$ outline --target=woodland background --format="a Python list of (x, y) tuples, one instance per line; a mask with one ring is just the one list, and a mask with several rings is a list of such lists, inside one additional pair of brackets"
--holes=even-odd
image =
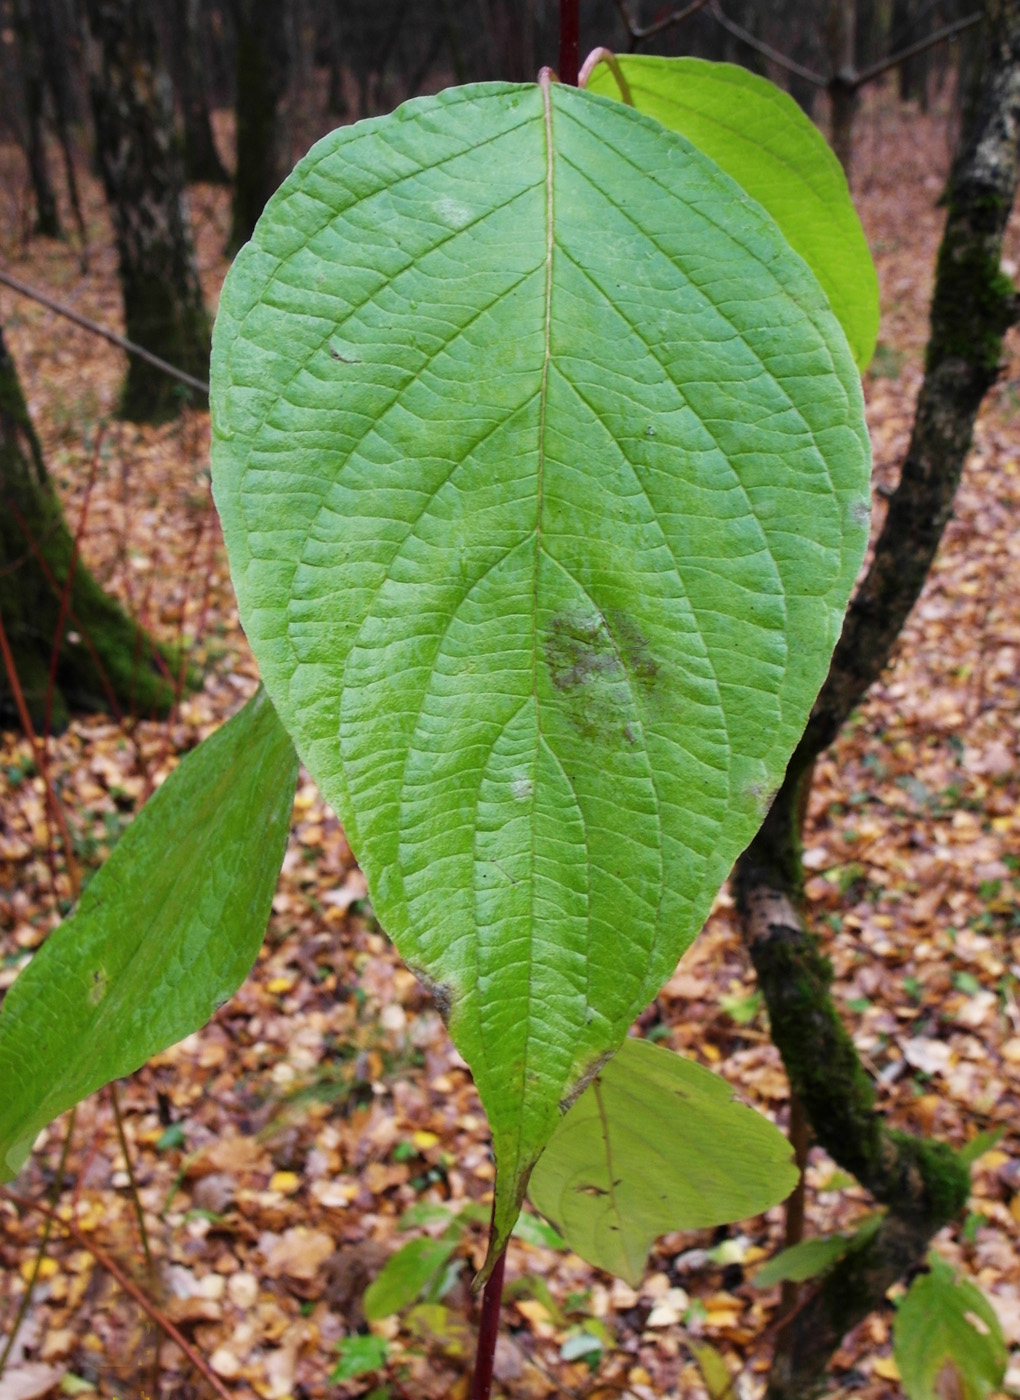
[[(231, 1397), (464, 1396), (473, 1344), (469, 1278), (483, 1251), (483, 1224), (467, 1223), (442, 1302), (373, 1323), (379, 1366), (349, 1380), (337, 1374), (337, 1343), (365, 1328), (360, 1296), (390, 1252), (424, 1226), (403, 1221), (415, 1205), (485, 1201), (493, 1175), (482, 1111), (434, 1008), (379, 929), (337, 820), (304, 777), (270, 927), (253, 976), (206, 1028), (79, 1109), (69, 1147), (66, 1118), (42, 1135), (31, 1163), (0, 1199), (0, 1339), (24, 1316), (0, 1379), (1, 1400), (53, 1394), (198, 1397), (213, 1391), (163, 1324), (171, 1322)], [(833, 995), (890, 1124), (959, 1146), (990, 1130), (1005, 1134), (977, 1160), (968, 1211), (937, 1237), (936, 1248), (984, 1289), (1014, 1350), (1006, 1385), (1020, 1389), (1020, 778), (1020, 614), (1020, 338), (1010, 331), (935, 566), (889, 667), (815, 771), (804, 852), (813, 922), (835, 971)], [(0, 995), (73, 902), (77, 882), (100, 864), (138, 807), (186, 753), (253, 692), (257, 673), (240, 630), (208, 484), (208, 412), (170, 378), (126, 419), (125, 354), (49, 309), (0, 284), (0, 324), (79, 563), (163, 649), (158, 666), (138, 646), (136, 692), (65, 715), (53, 660), (25, 734), (9, 669), (0, 678)], [(555, 6), (542, 0), (305, 0), (150, 3), (158, 66), (175, 125), (166, 163), (187, 162), (186, 216), (201, 302), (211, 313), (234, 248), (276, 180), (323, 131), (456, 81), (496, 77), (526, 80), (555, 56)], [(733, 1228), (663, 1238), (637, 1291), (543, 1245), (535, 1229), (511, 1245), (496, 1391), (514, 1397), (760, 1394), (781, 1309), (779, 1288), (755, 1289), (754, 1267), (782, 1245), (785, 1213), (779, 1208)], [(114, 0), (3, 0), (0, 4), (0, 270), (115, 331), (126, 327), (117, 251), (125, 213), (110, 199), (84, 25), (116, 21)], [(877, 530), (906, 449), (922, 368), (943, 193), (975, 51), (972, 29), (876, 76), (852, 106), (852, 187), (881, 278), (883, 330), (865, 385), (874, 456)], [(826, 130), (840, 95), (770, 60), (767, 45), (817, 74), (866, 68), (969, 15), (965, 0), (865, 0), (822, 7), (805, 0), (728, 0), (723, 13), (759, 42), (752, 47), (702, 8), (641, 47), (744, 63), (784, 84)], [(788, 1127), (788, 1084), (741, 941), (731, 895), (724, 891), (704, 932), (640, 1023), (641, 1031), (721, 1072), (747, 1101)], [(868, 1400), (899, 1394), (887, 1302), (847, 1337), (833, 1360), (833, 1383)], [(806, 1167), (806, 1236), (850, 1228), (869, 1211), (867, 1194), (817, 1146)], [(582, 46), (628, 47), (629, 34), (612, 0), (586, 0)], [(5, 544), (0, 560), (0, 617), (27, 553)], [(77, 1233), (55, 1228), (39, 1262), (46, 1216), (31, 1204), (50, 1202)], [(1007, 232), (1005, 272), (1016, 277), (1020, 223)], [(634, 27), (668, 17), (668, 7), (634, 6)], [(164, 690), (146, 703), (141, 676), (155, 668)], [(731, 1380), (721, 1382), (705, 1343), (721, 1357)], [(263, 168), (240, 169), (238, 142)], [(203, 368), (157, 350), (199, 379)]]

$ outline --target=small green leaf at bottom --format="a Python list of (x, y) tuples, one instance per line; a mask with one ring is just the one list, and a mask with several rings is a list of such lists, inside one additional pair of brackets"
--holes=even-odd
[(981, 1291), (967, 1279), (957, 1279), (953, 1268), (932, 1252), (929, 1256), (930, 1272), (917, 1276), (898, 1309), (894, 1329), (894, 1353), (904, 1389), (911, 1400), (940, 1400), (951, 1394), (961, 1400), (980, 1400), (1001, 1386), (1007, 1363), (1007, 1351), (998, 1317)]
[(787, 1140), (766, 1118), (734, 1100), (728, 1082), (698, 1064), (645, 1041), (629, 1038), (565, 1116), (531, 1176), (530, 1200), (558, 1229), (571, 1249), (592, 1264), (637, 1285), (643, 1274), (648, 1250), (656, 1237), (669, 1231), (713, 1226), (753, 1216), (785, 1198), (797, 1183), (797, 1172)]
[(344, 1339), (336, 1345), (341, 1356), (330, 1377), (330, 1383), (335, 1384), (354, 1379), (379, 1369), (385, 1364), (387, 1357), (387, 1343), (384, 1338), (373, 1335), (355, 1335)]

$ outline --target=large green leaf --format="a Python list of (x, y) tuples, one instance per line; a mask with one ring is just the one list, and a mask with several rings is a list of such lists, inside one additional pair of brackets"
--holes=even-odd
[(617, 1045), (702, 924), (717, 888), (760, 821), (821, 684), (867, 539), (869, 457), (858, 374), (822, 289), (767, 216), (688, 141), (619, 103), (571, 88), (492, 84), (454, 90), (335, 132), (317, 145), (277, 192), (225, 283), (212, 349), (213, 483), (245, 628), (280, 716), (345, 829), (368, 880), (375, 911), (407, 961), (432, 988), (489, 1113), (498, 1165), (492, 1249), (511, 1231), (531, 1168), (567, 1104)]
[(655, 1238), (670, 1231), (703, 1228), (750, 1217), (786, 1198), (799, 1177), (788, 1140), (763, 1116), (734, 1100), (728, 1082), (700, 1065), (646, 1041), (627, 1039), (560, 1123), (531, 1175), (529, 1195), (534, 1205), (557, 1226), (569, 1247), (589, 1262), (636, 1285), (643, 1275), (648, 1251)]
[(941, 1400), (950, 1395), (963, 1400), (981, 1400), (1000, 1387), (1007, 1367), (1007, 1349), (996, 1313), (979, 1289), (966, 1278), (956, 1279), (953, 1268), (932, 1252), (929, 1256), (930, 1272), (917, 1276), (897, 1310), (894, 1332), (894, 1352), (904, 1389), (911, 1400)]
[(295, 751), (267, 696), (261, 690), (238, 714), (185, 758), (137, 816), (85, 890), (75, 914), (53, 932), (9, 990), (0, 1011), (0, 1180), (19, 1171), (40, 1128), (106, 1082), (134, 1071), (151, 1056), (201, 1027), (249, 973), (263, 936), (287, 837), (297, 770)]
[[(617, 59), (636, 108), (683, 135), (715, 161), (772, 215), (793, 248), (805, 259), (821, 283), (846, 334), (860, 370), (872, 359), (879, 326), (879, 293), (876, 273), (841, 165), (819, 132), (791, 97), (770, 82), (741, 67), (697, 59), (631, 55)], [(609, 66), (603, 62), (593, 72), (588, 89), (616, 98), (623, 96)]]

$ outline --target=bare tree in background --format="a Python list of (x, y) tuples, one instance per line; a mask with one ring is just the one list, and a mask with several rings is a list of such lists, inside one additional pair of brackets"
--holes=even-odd
[(230, 232), (227, 243), (227, 253), (235, 253), (250, 237), (263, 208), (287, 172), (288, 158), (285, 103), (289, 72), (289, 28), (284, 6), (277, 0), (231, 0), (236, 29), (236, 76), (237, 156)]
[(173, 46), (171, 65), (181, 110), (185, 172), (188, 180), (222, 184), (229, 184), (229, 177), (218, 152), (213, 134), (208, 97), (201, 0), (172, 0), (169, 12)]
[[(151, 10), (135, 0), (84, 0), (90, 36), (88, 66), (98, 159), (116, 236), (126, 333), (130, 339), (200, 380), (207, 376), (210, 328), (201, 293), (191, 238), (180, 151), (175, 131), (171, 82), (158, 62)], [(181, 387), (143, 359), (131, 358), (121, 401), (121, 414), (134, 421), (159, 421), (177, 414), (183, 400)]]
[(38, 29), (30, 13), (29, 0), (14, 0), (13, 8), (14, 28), (17, 40), (24, 101), (24, 112), (26, 127), (25, 149), (36, 206), (35, 233), (60, 239), (63, 235), (59, 218), (55, 193), (51, 182), (45, 149), (44, 124), (45, 80), (43, 58)]

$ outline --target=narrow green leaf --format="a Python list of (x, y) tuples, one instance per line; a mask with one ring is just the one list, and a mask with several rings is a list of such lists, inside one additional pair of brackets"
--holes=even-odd
[[(683, 135), (719, 165), (774, 218), (792, 247), (804, 258), (821, 283), (844, 330), (859, 368), (863, 371), (874, 354), (880, 316), (877, 276), (841, 165), (813, 123), (790, 96), (770, 82), (742, 67), (692, 58), (668, 58), (646, 55), (625, 55), (618, 59), (635, 107)], [(598, 65), (589, 82), (589, 90), (620, 99), (620, 89), (608, 65)]]
[(767, 215), (685, 139), (617, 102), (571, 88), (492, 84), (453, 90), (335, 132), (318, 144), (277, 192), (225, 283), (213, 348), (214, 485), (244, 625), (274, 703), (366, 872), (374, 910), (407, 962), (433, 990), (489, 1114), (498, 1166), (490, 1263), (512, 1229), (531, 1168), (569, 1102), (623, 1037), (703, 923), (719, 885), (760, 822), (824, 677), (867, 537), (869, 463), (858, 373), (820, 286)]
[(688, 1341), (687, 1346), (697, 1365), (711, 1400), (727, 1400), (733, 1386), (733, 1378), (724, 1357), (711, 1343)]
[(877, 1212), (865, 1219), (856, 1231), (848, 1234), (838, 1233), (804, 1240), (778, 1253), (759, 1268), (752, 1279), (756, 1287), (765, 1288), (786, 1280), (802, 1282), (822, 1274), (852, 1250), (867, 1242), (876, 1232), (884, 1218), (882, 1213)]
[(982, 1156), (996, 1147), (1007, 1131), (1003, 1124), (994, 1129), (981, 1131), (969, 1142), (960, 1149), (958, 1154), (960, 1158), (968, 1167), (974, 1165)]
[(783, 1199), (794, 1188), (798, 1176), (787, 1139), (763, 1116), (734, 1100), (728, 1082), (698, 1064), (642, 1040), (628, 1039), (564, 1118), (532, 1173), (529, 1192), (533, 1204), (557, 1226), (569, 1248), (596, 1266), (619, 1275), (636, 1287), (643, 1274), (649, 1246), (664, 1232), (712, 1226), (755, 1215)]
[(965, 1400), (980, 1400), (1001, 1386), (1008, 1360), (1007, 1349), (996, 1313), (979, 1289), (966, 1278), (956, 1279), (953, 1268), (932, 1252), (929, 1256), (930, 1272), (917, 1276), (897, 1310), (894, 1328), (894, 1353), (904, 1389), (911, 1400), (943, 1400), (948, 1393)]
[(151, 1056), (201, 1027), (247, 976), (262, 940), (286, 842), (297, 772), (295, 751), (267, 696), (261, 690), (238, 714), (184, 759), (138, 815), (83, 893), (76, 913), (53, 932), (10, 989), (0, 1011), (0, 1179), (19, 1171), (38, 1132), (56, 1116), (107, 1082), (133, 1072)]
[(429, 1282), (457, 1249), (458, 1240), (439, 1239), (423, 1236), (410, 1241), (390, 1256), (383, 1268), (365, 1292), (363, 1303), (365, 1316), (371, 1322), (401, 1310), (417, 1300)]

